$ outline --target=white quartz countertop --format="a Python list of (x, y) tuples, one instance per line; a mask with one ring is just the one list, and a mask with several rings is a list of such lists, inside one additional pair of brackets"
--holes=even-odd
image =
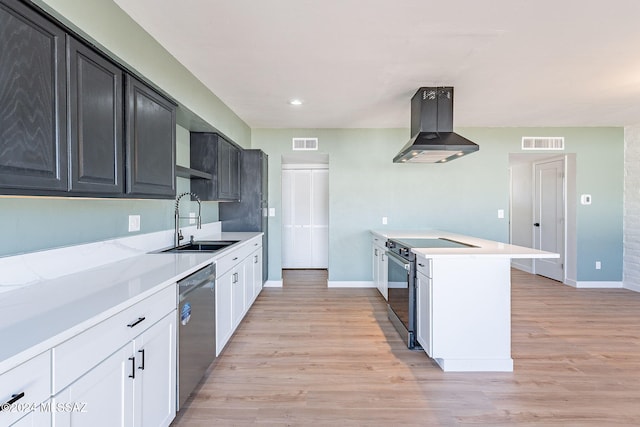
[(443, 248), (413, 248), (412, 250), (416, 255), (428, 258), (476, 257), (536, 258), (558, 258), (559, 254), (521, 246), (514, 245), (457, 234), (443, 231), (433, 230), (371, 230), (371, 233), (385, 240), (390, 239), (415, 238), (444, 238), (471, 245), (475, 247)]
[(263, 233), (257, 232), (223, 232), (208, 236), (202, 236), (197, 240), (239, 240), (236, 244), (214, 253), (144, 253), (119, 261), (6, 292), (0, 294), (0, 369), (1, 373), (50, 348), (185, 277)]

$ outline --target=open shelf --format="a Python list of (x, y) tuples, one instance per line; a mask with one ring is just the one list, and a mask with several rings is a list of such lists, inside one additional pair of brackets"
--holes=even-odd
[(199, 179), (212, 180), (212, 174), (197, 170), (178, 165), (176, 165), (176, 176), (186, 178), (195, 178)]

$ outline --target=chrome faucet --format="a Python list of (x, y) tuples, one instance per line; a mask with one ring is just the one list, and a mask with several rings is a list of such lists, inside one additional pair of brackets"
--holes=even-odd
[(174, 247), (178, 246), (180, 241), (184, 238), (181, 231), (179, 227), (179, 219), (194, 219), (191, 217), (181, 217), (179, 211), (179, 206), (181, 198), (186, 195), (190, 195), (195, 198), (198, 204), (198, 214), (196, 220), (197, 225), (197, 229), (201, 229), (201, 202), (199, 198), (195, 193), (189, 192), (184, 192), (176, 197), (175, 206), (175, 222), (174, 243)]

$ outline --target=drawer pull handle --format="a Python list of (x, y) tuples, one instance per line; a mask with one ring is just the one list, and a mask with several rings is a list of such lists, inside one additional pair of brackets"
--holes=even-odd
[(417, 264), (421, 267), (425, 267), (425, 265), (421, 263)]
[(258, 246), (260, 244), (256, 243), (255, 242), (254, 246)]
[(145, 369), (145, 350), (143, 349), (141, 350), (137, 351), (140, 353), (141, 353), (142, 358), (141, 365), (138, 369), (143, 370)]
[(255, 255), (254, 258), (254, 263), (257, 264), (258, 262), (258, 255)]
[(232, 259), (234, 260), (232, 261), (236, 261), (238, 258), (238, 257), (236, 257)]
[(0, 405), (0, 412), (4, 409), (8, 409), (8, 405), (9, 406), (13, 404), (25, 396), (25, 392), (22, 392), (18, 394), (14, 394), (11, 396), (12, 398), (2, 405)]
[(127, 325), (128, 327), (132, 328), (134, 327), (146, 319), (146, 317), (139, 317), (137, 320)]
[(131, 374), (127, 377), (134, 379), (135, 379), (135, 357), (129, 357), (128, 360), (130, 360), (132, 363), (132, 369)]

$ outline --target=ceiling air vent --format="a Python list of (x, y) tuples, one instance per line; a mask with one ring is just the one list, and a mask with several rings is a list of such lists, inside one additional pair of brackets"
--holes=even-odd
[(522, 137), (522, 150), (564, 150), (564, 137)]
[(293, 151), (309, 151), (318, 150), (318, 138), (293, 138)]

